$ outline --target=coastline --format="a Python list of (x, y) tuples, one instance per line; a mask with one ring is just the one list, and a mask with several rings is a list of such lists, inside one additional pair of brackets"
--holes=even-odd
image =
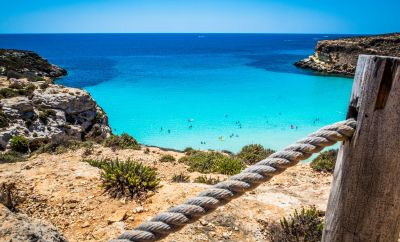
[(320, 73), (338, 75), (350, 77), (354, 77), (355, 68), (357, 63), (358, 55), (363, 54), (390, 56), (400, 57), (400, 47), (397, 45), (400, 40), (400, 33), (390, 33), (392, 34), (374, 35), (341, 38), (334, 40), (322, 40), (317, 43), (314, 54), (302, 60), (296, 62), (294, 65), (300, 68), (303, 68), (311, 70), (316, 73)]

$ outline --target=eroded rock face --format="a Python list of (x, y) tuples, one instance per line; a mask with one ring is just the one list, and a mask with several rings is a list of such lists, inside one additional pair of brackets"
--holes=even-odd
[(67, 242), (63, 235), (59, 233), (57, 229), (53, 226), (38, 219), (31, 218), (24, 214), (14, 213), (7, 209), (4, 205), (0, 204), (0, 235), (1, 241), (15, 241), (38, 242)]
[(295, 63), (298, 67), (310, 69), (317, 72), (347, 76), (354, 76), (358, 55), (363, 54), (389, 56), (400, 57), (400, 33), (393, 34), (349, 38), (345, 38), (334, 40), (324, 40), (318, 42), (314, 54), (305, 59)]
[(30, 141), (41, 140), (53, 141), (61, 143), (69, 139), (81, 140), (88, 139), (98, 141), (102, 140), (112, 133), (108, 123), (107, 116), (86, 91), (74, 88), (69, 88), (52, 83), (54, 78), (65, 75), (67, 72), (63, 69), (50, 63), (35, 53), (31, 51), (0, 49), (0, 150), (8, 149), (10, 139), (16, 135), (26, 136)]
[[(108, 136), (111, 132), (106, 114), (102, 110), (86, 91), (74, 88), (69, 88), (54, 84), (48, 84), (43, 87), (44, 82), (31, 82), (26, 79), (19, 79), (18, 81), (23, 87), (29, 85), (34, 86), (34, 91), (28, 96), (19, 96), (8, 98), (4, 98), (0, 100), (0, 105), (8, 123), (7, 127), (0, 128), (0, 148), (6, 149), (12, 136), (19, 135), (27, 137), (31, 140), (47, 138), (53, 140), (63, 140), (74, 139), (78, 140), (89, 139), (101, 140)], [(0, 86), (6, 86), (15, 81), (14, 79), (8, 80), (4, 77), (0, 79)]]

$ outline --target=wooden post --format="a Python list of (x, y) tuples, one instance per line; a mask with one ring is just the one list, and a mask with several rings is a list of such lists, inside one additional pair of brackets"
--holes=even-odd
[(389, 242), (398, 240), (400, 229), (400, 58), (360, 55), (358, 62), (348, 114), (348, 118), (353, 117), (357, 119), (357, 129), (352, 139), (342, 144), (339, 152), (326, 214), (326, 222), (322, 241), (328, 242), (335, 241), (358, 241), (362, 242), (375, 241)]

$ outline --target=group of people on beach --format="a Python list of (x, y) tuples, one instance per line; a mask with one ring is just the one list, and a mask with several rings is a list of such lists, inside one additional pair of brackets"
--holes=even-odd
[[(193, 128), (193, 124), (191, 123), (195, 120), (193, 118), (189, 118), (187, 121), (189, 122), (189, 124), (188, 128), (191, 129)], [(242, 129), (242, 123), (239, 121), (235, 121), (235, 125), (240, 129)], [(229, 136), (229, 138), (238, 138), (239, 136), (239, 134), (231, 133)], [(291, 124), (289, 129), (296, 130), (299, 128), (297, 125), (293, 124)], [(313, 120), (313, 124), (315, 124), (321, 120), (318, 117)], [(225, 141), (224, 136), (219, 136), (218, 139), (220, 141)], [(200, 141), (201, 146), (206, 144), (206, 141)], [(165, 129), (162, 127), (160, 127), (160, 130), (161, 132)], [(169, 129), (168, 128), (167, 133), (171, 133), (171, 130)], [(228, 118), (228, 116), (229, 115), (225, 114), (225, 118)], [(281, 113), (277, 114), (280, 115), (281, 115)], [(269, 123), (267, 120), (266, 123)]]

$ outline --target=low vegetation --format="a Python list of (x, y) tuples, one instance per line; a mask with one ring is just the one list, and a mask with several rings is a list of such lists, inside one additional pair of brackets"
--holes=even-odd
[(3, 128), (8, 126), (9, 125), (8, 120), (5, 114), (1, 109), (0, 111), (0, 128)]
[(195, 151), (192, 147), (188, 147), (183, 150), (183, 151), (185, 154), (189, 154), (194, 151)]
[(333, 173), (335, 167), (338, 150), (336, 149), (331, 149), (333, 150), (324, 151), (319, 154), (310, 164), (311, 168), (316, 171), (320, 172), (324, 172)]
[(24, 155), (18, 152), (14, 151), (6, 151), (8, 152), (1, 153), (0, 156), (0, 164), (7, 163), (13, 163), (18, 162), (25, 161), (26, 157), (25, 159)]
[(90, 145), (89, 145), (85, 147), (84, 148), (82, 155), (84, 157), (86, 157), (92, 155), (94, 152), (93, 144), (91, 142)]
[(49, 117), (51, 116), (55, 116), (56, 114), (56, 112), (54, 110), (50, 109), (41, 109), (39, 112), (38, 118), (39, 118), (42, 123), (46, 124)]
[(158, 160), (161, 162), (175, 162), (176, 160), (177, 159), (173, 156), (169, 154), (168, 154), (161, 156), (162, 157)]
[(221, 153), (213, 151), (193, 151), (183, 156), (179, 161), (184, 163), (189, 166), (189, 171), (195, 171), (203, 173), (217, 173), (229, 175), (233, 175), (238, 173), (244, 168), (244, 164), (242, 160), (236, 157), (225, 155)]
[(183, 172), (182, 172), (178, 174), (174, 174), (172, 178), (172, 182), (181, 183), (185, 183), (190, 182), (190, 177)]
[(105, 160), (96, 160), (88, 159), (83, 161), (101, 169), (101, 173), (102, 187), (114, 198), (122, 197), (137, 198), (143, 198), (148, 191), (154, 191), (160, 187), (160, 180), (158, 177), (155, 169), (144, 165), (135, 161), (130, 160), (124, 161), (103, 159)]
[(10, 147), (12, 151), (23, 153), (28, 153), (29, 151), (29, 141), (26, 137), (17, 135), (15, 136), (13, 136), (10, 140)]
[(1, 88), (0, 91), (0, 99), (9, 98), (14, 97), (19, 95), (18, 91), (15, 90), (10, 88)]
[(293, 241), (300, 242), (317, 242), (321, 241), (323, 229), (323, 219), (321, 213), (314, 207), (316, 206), (312, 206), (308, 208), (302, 208), (299, 213), (297, 210), (288, 218), (283, 218), (278, 225), (278, 223), (267, 224), (263, 224), (263, 233), (268, 240), (272, 242), (289, 242)]
[(248, 164), (253, 164), (258, 162), (266, 158), (270, 155), (276, 151), (273, 150), (264, 148), (262, 145), (258, 144), (251, 144), (243, 147), (239, 153), (236, 155)]
[(199, 176), (195, 178), (194, 182), (197, 183), (202, 183), (212, 185), (214, 185), (220, 182), (221, 181), (219, 177), (215, 178), (211, 177), (212, 176), (208, 177), (204, 175), (201, 176)]
[(90, 141), (68, 140), (61, 140), (55, 141), (45, 138), (41, 139), (35, 139), (30, 143), (30, 147), (31, 151), (35, 151), (37, 153), (50, 153), (59, 154), (67, 152), (69, 150), (77, 150), (81, 148), (87, 149), (92, 147), (93, 143)]
[(31, 96), (36, 87), (34, 84), (30, 84), (25, 86), (16, 88), (1, 88), (0, 91), (0, 99), (16, 97), (17, 96)]
[(125, 133), (124, 133), (120, 135), (112, 135), (104, 140), (104, 146), (113, 148), (114, 149), (131, 149), (140, 150), (141, 148), (140, 144), (131, 136)]

